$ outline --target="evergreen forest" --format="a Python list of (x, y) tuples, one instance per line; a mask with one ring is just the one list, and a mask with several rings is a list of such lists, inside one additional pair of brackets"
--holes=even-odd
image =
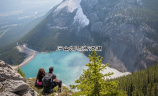
[(125, 76), (121, 77), (111, 80), (106, 80), (109, 81), (114, 81), (112, 80), (116, 81), (115, 80), (119, 81), (118, 87), (116, 87), (120, 90), (122, 90), (126, 91), (128, 96), (158, 96), (158, 64), (156, 64), (144, 70), (141, 70), (137, 72), (135, 72), (130, 75)]

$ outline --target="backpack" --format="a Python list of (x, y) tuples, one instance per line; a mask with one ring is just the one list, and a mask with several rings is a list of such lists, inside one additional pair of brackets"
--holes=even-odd
[(46, 73), (42, 80), (42, 85), (45, 87), (50, 87), (48, 86), (53, 85), (51, 84), (52, 82), (52, 74), (50, 73)]

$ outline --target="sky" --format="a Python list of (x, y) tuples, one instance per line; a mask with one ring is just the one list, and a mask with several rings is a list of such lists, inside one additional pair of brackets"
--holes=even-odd
[(33, 8), (38, 8), (38, 7), (42, 8), (46, 10), (51, 8), (56, 5), (62, 2), (62, 0), (0, 0), (1, 4), (0, 2), (0, 13), (6, 13), (20, 11), (27, 10)]

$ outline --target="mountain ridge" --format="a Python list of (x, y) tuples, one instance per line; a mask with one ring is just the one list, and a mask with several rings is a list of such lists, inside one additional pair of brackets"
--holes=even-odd
[[(156, 16), (157, 18), (157, 13), (153, 14), (153, 12), (158, 12), (158, 10), (153, 3), (149, 3), (150, 6), (146, 4), (150, 0), (133, 0), (129, 1), (121, 0), (113, 0), (109, 1), (105, 0), (64, 0), (58, 7), (49, 14), (47, 18), (46, 18), (37, 26), (24, 37), (19, 43), (27, 43), (30, 48), (40, 51), (52, 51), (56, 50), (57, 46), (103, 46), (103, 51), (99, 53), (104, 58), (103, 63), (109, 63), (113, 67), (122, 71), (131, 71), (129, 72), (135, 71), (146, 68), (153, 63), (157, 62), (158, 58), (150, 49), (152, 48), (157, 49), (155, 46), (158, 44), (158, 37), (157, 39), (158, 34), (157, 29), (155, 23), (157, 21)], [(83, 16), (77, 17), (79, 12)], [(158, 3), (156, 0), (152, 0), (156, 4)], [(152, 25), (150, 24), (155, 20)], [(85, 54), (89, 54), (86, 51)], [(151, 9), (151, 4), (153, 6)], [(156, 10), (151, 10), (154, 8)], [(151, 14), (151, 16), (148, 15)], [(89, 24), (88, 22), (89, 19)]]

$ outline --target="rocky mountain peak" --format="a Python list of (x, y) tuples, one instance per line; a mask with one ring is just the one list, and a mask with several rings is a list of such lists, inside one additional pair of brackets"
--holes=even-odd
[[(83, 28), (88, 25), (89, 25), (90, 22), (86, 15), (84, 14), (82, 8), (80, 4), (81, 2), (81, 0), (66, 0), (64, 1), (52, 12), (53, 16), (52, 14), (53, 19), (55, 17), (60, 17), (60, 19), (64, 19), (65, 16), (62, 14), (68, 13), (66, 14), (71, 14), (75, 15), (73, 17), (72, 23), (71, 21), (71, 25), (77, 24), (82, 28)], [(60, 23), (59, 25), (52, 26), (51, 23), (48, 24), (50, 28), (60, 28), (62, 29), (64, 27), (68, 27), (63, 25), (65, 24), (66, 23), (62, 22), (60, 22), (59, 19), (58, 19), (54, 22), (58, 23), (59, 21)], [(64, 23), (64, 24), (61, 24), (63, 23)]]

